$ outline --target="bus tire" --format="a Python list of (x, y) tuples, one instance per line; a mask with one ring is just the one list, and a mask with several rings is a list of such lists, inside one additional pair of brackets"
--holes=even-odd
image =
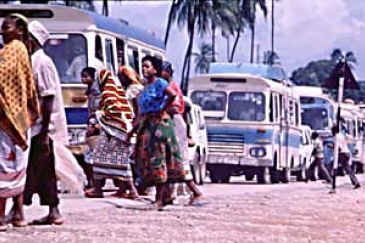
[(230, 175), (229, 174), (226, 170), (222, 165), (211, 165), (210, 168), (210, 178), (212, 183), (228, 183), (230, 179)]
[(275, 154), (273, 163), (273, 167), (270, 168), (270, 179), (272, 184), (276, 184), (280, 182), (280, 171), (278, 171), (277, 166), (277, 154)]
[(297, 181), (305, 181), (306, 179), (306, 160), (304, 159), (302, 164), (301, 165), (300, 169), (297, 173)]
[(284, 169), (283, 167), (282, 174), (282, 180), (280, 180), (284, 183), (289, 183), (290, 181), (291, 173), (291, 169), (287, 167), (285, 167)]
[(204, 185), (207, 172), (206, 160), (206, 156), (204, 152), (203, 156), (200, 157), (200, 181), (199, 185)]
[(260, 184), (269, 184), (270, 182), (270, 171), (269, 167), (264, 166), (266, 167), (261, 167), (258, 172), (257, 175), (257, 183)]
[(248, 181), (252, 181), (254, 179), (255, 175), (253, 174), (246, 174), (245, 176), (245, 180)]

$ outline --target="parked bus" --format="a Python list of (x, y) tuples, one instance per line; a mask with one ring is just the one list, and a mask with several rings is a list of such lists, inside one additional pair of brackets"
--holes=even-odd
[(209, 74), (201, 75), (191, 79), (189, 83), (189, 96), (194, 103), (202, 107), (207, 126), (209, 155), (207, 159), (207, 164), (212, 182), (229, 182), (231, 176), (238, 175), (245, 175), (246, 180), (253, 180), (256, 175), (258, 183), (277, 183), (281, 181), (288, 184), (292, 172), (302, 175), (303, 170), (300, 164), (299, 151), (301, 134), (300, 125), (300, 113), (299, 98), (294, 96), (292, 90), (285, 81), (282, 69), (262, 65), (215, 63), (211, 65)]
[(125, 21), (102, 16), (96, 13), (75, 8), (56, 5), (39, 5), (29, 4), (15, 5), (0, 4), (0, 20), (11, 13), (20, 13), (26, 16), (30, 20), (37, 20), (43, 24), (49, 31), (51, 35), (44, 47), (45, 51), (54, 61), (60, 77), (62, 86), (62, 92), (66, 113), (68, 126), (70, 146), (71, 150), (76, 154), (82, 154), (84, 146), (81, 145), (85, 138), (85, 128), (88, 115), (87, 108), (87, 97), (85, 96), (86, 86), (81, 83), (80, 73), (83, 68), (87, 66), (95, 67), (101, 63), (102, 67), (110, 69), (115, 74), (119, 65), (127, 64), (133, 67), (141, 75), (141, 59), (147, 54), (155, 56), (164, 60), (165, 48), (163, 41), (155, 37), (152, 33), (132, 26)]

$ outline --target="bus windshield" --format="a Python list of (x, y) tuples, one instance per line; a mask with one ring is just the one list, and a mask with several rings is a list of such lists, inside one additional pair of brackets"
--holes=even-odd
[(229, 95), (228, 112), (228, 119), (232, 120), (247, 121), (263, 121), (265, 118), (265, 95), (260, 92), (233, 92)]
[(83, 68), (87, 66), (87, 43), (86, 39), (83, 35), (79, 34), (62, 34), (55, 36), (51, 36), (49, 40), (46, 43), (44, 47), (45, 52), (51, 57), (55, 64), (62, 84), (73, 83), (81, 83), (80, 74)]
[(227, 96), (225, 92), (221, 91), (195, 91), (191, 94), (191, 98), (192, 102), (202, 107), (203, 112), (205, 117), (208, 119), (223, 119), (225, 113), (225, 109), (227, 100)]
[(301, 117), (302, 123), (302, 124), (310, 126), (312, 130), (325, 130), (329, 129), (330, 126), (329, 121), (329, 115), (327, 109), (318, 107), (304, 108), (302, 107)]

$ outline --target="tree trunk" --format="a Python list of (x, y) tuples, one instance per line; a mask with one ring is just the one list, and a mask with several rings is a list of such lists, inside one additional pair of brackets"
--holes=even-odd
[(271, 51), (273, 54), (275, 50), (274, 47), (274, 7), (275, 3), (274, 5), (275, 0), (272, 0), (272, 13), (271, 18), (272, 16), (271, 21), (271, 30), (272, 28), (271, 33)]
[(103, 0), (102, 14), (105, 16), (108, 16), (109, 15), (108, 8), (108, 0)]
[(233, 60), (236, 49), (237, 48), (240, 37), (241, 32), (239, 31), (238, 31), (233, 45), (231, 53), (229, 60), (229, 62), (233, 62)]
[(215, 36), (216, 32), (216, 26), (213, 20), (212, 22), (212, 62), (216, 62), (216, 60), (215, 53), (216, 55), (215, 48), (215, 44), (216, 34)]
[(166, 29), (164, 43), (166, 47), (167, 45), (167, 44), (171, 28), (172, 20), (172, 15), (173, 15), (176, 2), (176, 0), (174, 0), (172, 3), (169, 13), (168, 18), (167, 25)]
[(254, 54), (255, 42), (255, 25), (253, 24), (251, 31), (251, 48), (250, 59), (250, 63), (253, 63)]
[(186, 52), (184, 60), (183, 70), (182, 73), (181, 88), (184, 95), (187, 95), (188, 83), (189, 76), (190, 70), (191, 56), (193, 44), (195, 28), (195, 24), (192, 24), (188, 27), (189, 31), (189, 43)]

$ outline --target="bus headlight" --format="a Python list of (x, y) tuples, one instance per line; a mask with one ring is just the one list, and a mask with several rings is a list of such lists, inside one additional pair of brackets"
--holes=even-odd
[(84, 142), (86, 138), (86, 130), (81, 128), (75, 128), (71, 129), (68, 129), (68, 135), (69, 143), (71, 144), (75, 144)]
[(266, 154), (266, 149), (263, 147), (254, 147), (250, 149), (250, 155), (253, 157), (264, 157)]

